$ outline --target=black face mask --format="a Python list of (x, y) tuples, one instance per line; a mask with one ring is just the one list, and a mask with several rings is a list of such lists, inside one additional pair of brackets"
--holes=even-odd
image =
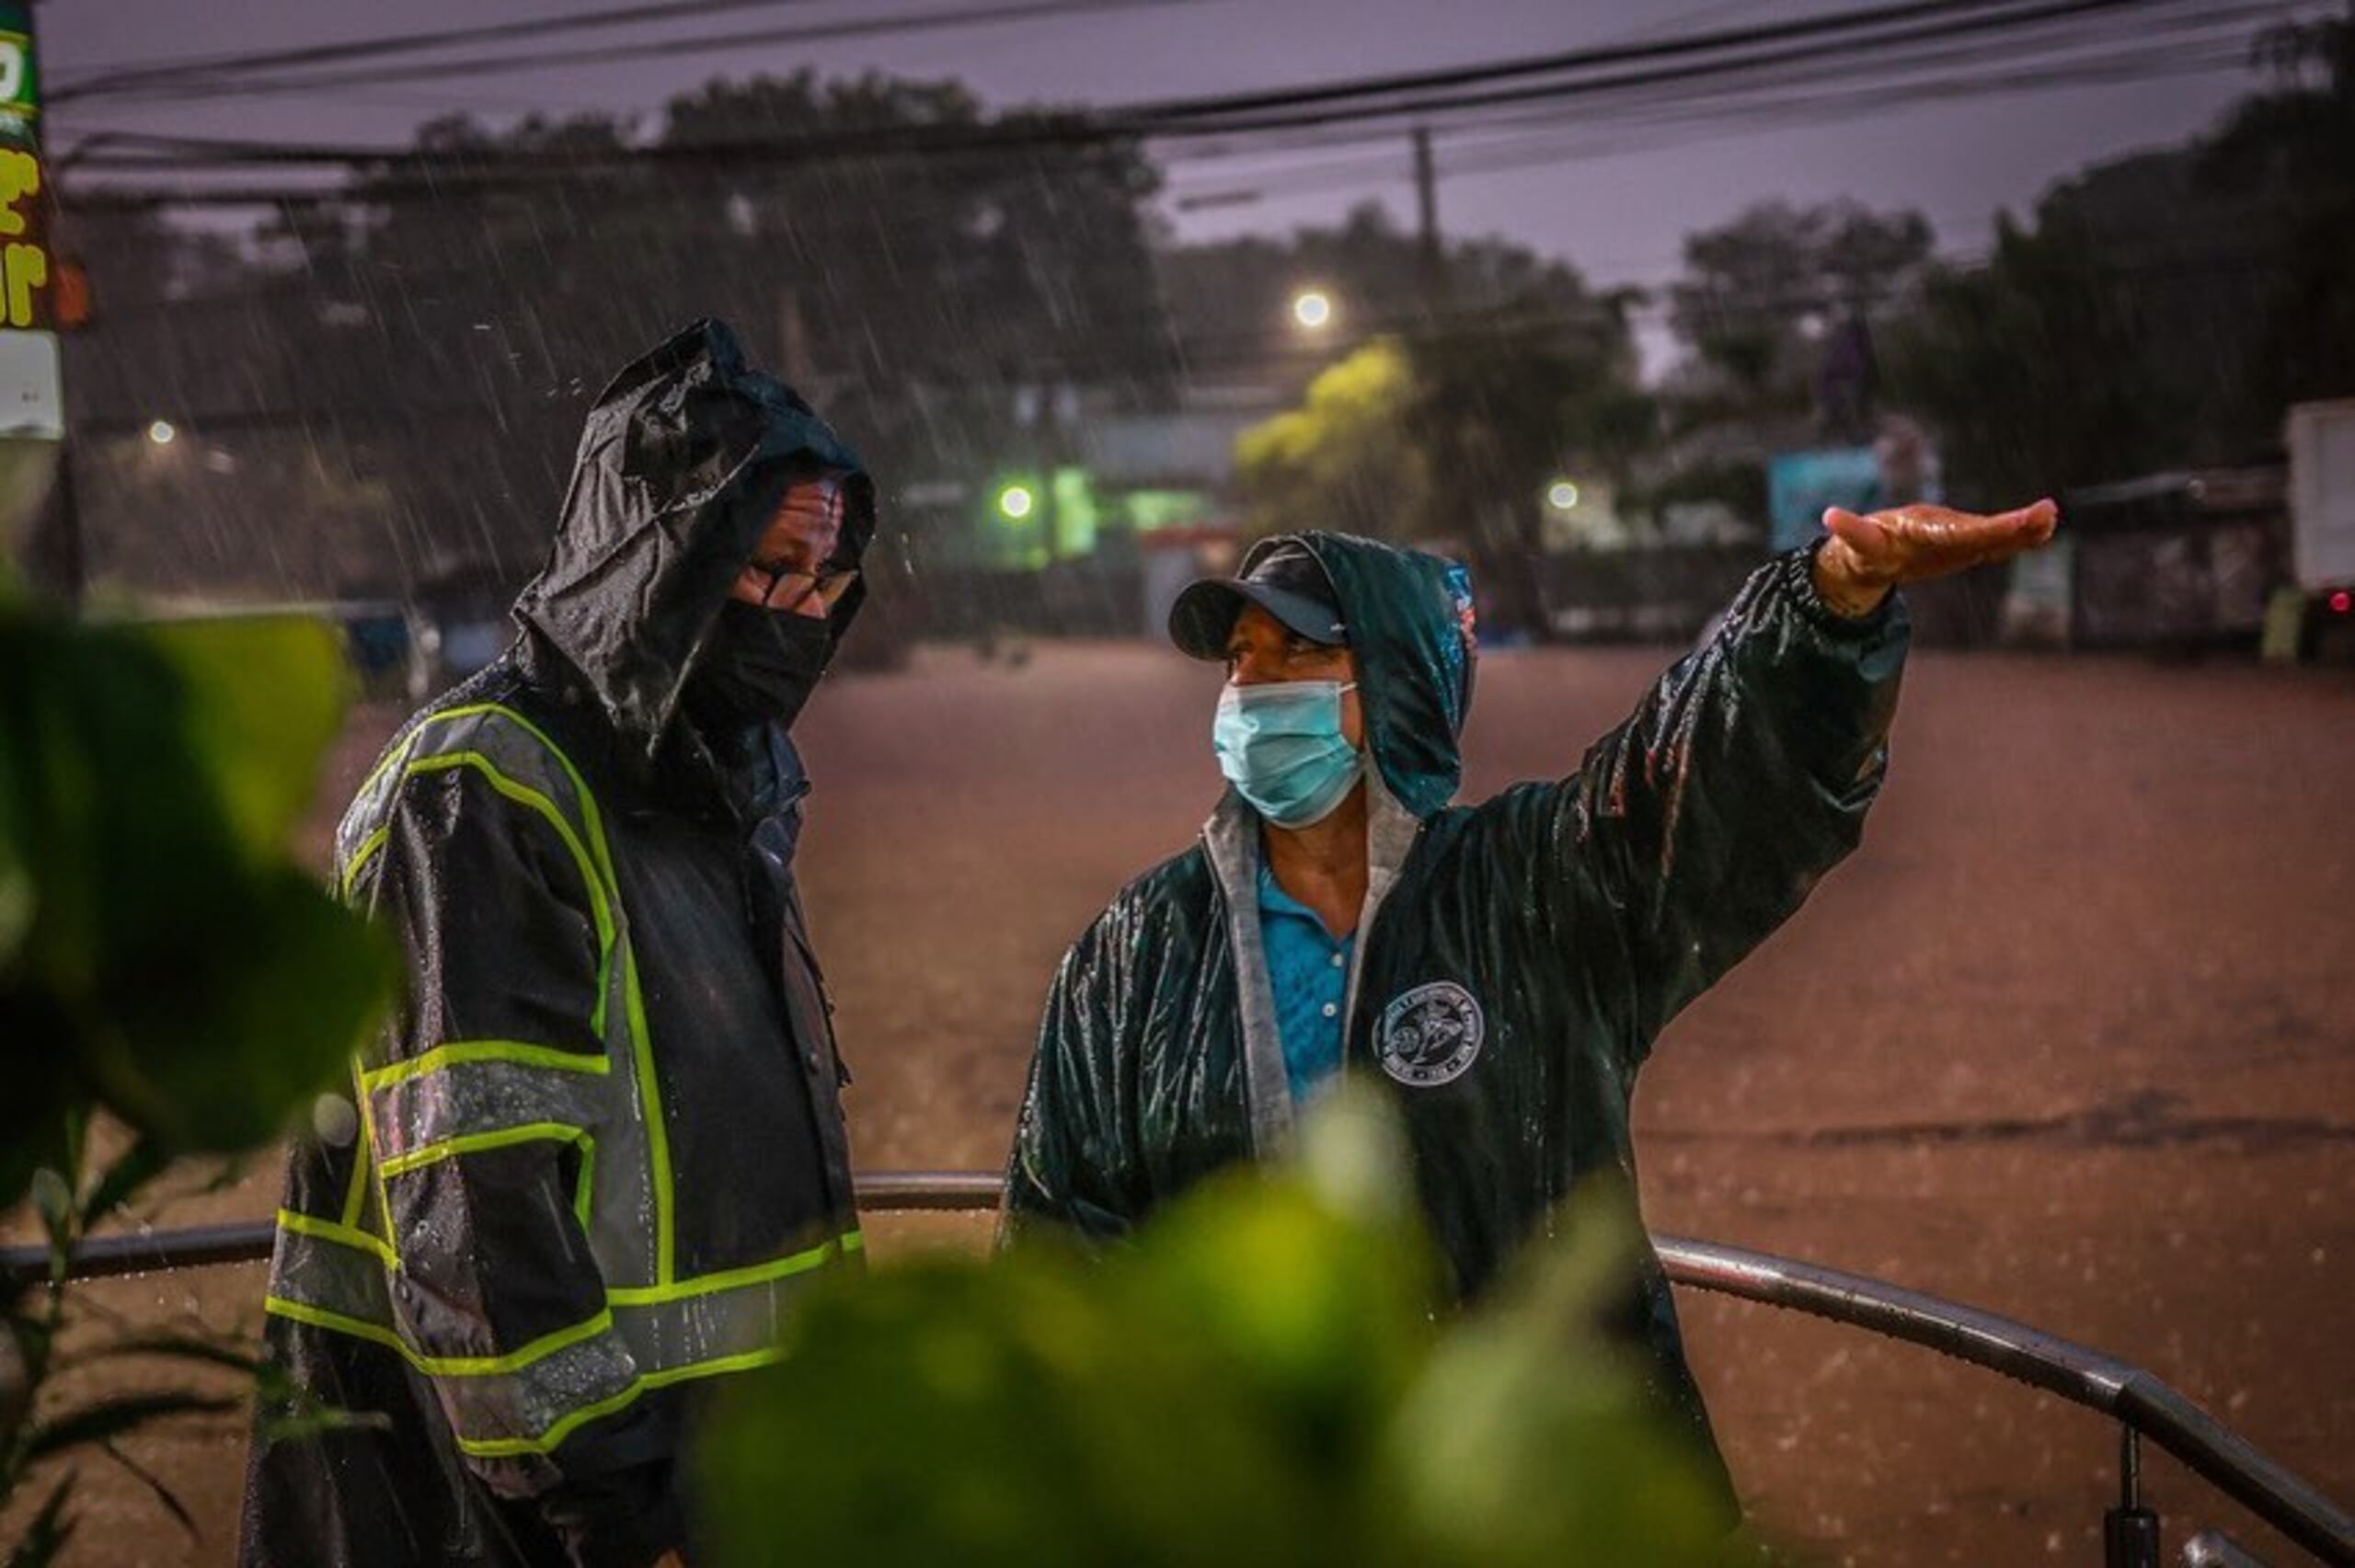
[(691, 716), (702, 724), (730, 727), (767, 722), (789, 726), (806, 702), (831, 658), (833, 637), (830, 619), (767, 609), (731, 599), (723, 605), (682, 698)]

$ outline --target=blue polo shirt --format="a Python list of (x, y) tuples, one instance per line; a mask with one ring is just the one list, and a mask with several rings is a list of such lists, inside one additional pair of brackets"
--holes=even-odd
[(1339, 1070), (1343, 1049), (1342, 1009), (1345, 1003), (1354, 935), (1335, 939), (1314, 911), (1283, 891), (1263, 858), (1258, 873), (1258, 896), (1263, 944), (1287, 1075), (1293, 1102), (1299, 1104)]

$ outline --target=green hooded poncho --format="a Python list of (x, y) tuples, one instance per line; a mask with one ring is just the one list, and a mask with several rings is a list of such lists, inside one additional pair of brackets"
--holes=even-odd
[[(1471, 609), (1460, 572), (1439, 558), (1345, 535), (1297, 534), (1331, 578), (1356, 656), (1370, 757), (1370, 883), (1349, 991), (1344, 1066), (1394, 1091), (1408, 1136), (1420, 1206), (1460, 1296), (1474, 1296), (1531, 1239), (1550, 1233), (1566, 1194), (1597, 1174), (1635, 1205), (1630, 1108), (1637, 1070), (1667, 1022), (1797, 910), (1819, 877), (1854, 848), (1880, 783), (1908, 635), (1901, 606), (1844, 621), (1816, 596), (1806, 550), (1774, 559), (1750, 578), (1709, 641), (1672, 667), (1565, 777), (1520, 784), (1476, 806), (1453, 805), (1472, 673)], [(1007, 1231), (1046, 1219), (1098, 1239), (1120, 1236), (1164, 1201), (1223, 1165), (1280, 1151), (1294, 1121), (1258, 927), (1257, 816), (1230, 790), (1193, 846), (1129, 885), (1072, 948), (1052, 982), (1009, 1167)], [(1652, 1393), (1723, 1472), (1683, 1352), (1665, 1273), (1647, 1248), (1625, 1328), (1650, 1363)]]

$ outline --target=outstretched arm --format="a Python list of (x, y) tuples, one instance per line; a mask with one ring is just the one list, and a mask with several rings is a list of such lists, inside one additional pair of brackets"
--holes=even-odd
[(1729, 610), (1717, 636), (1662, 675), (1624, 724), (1598, 742), (1557, 803), (1555, 872), (1568, 887), (1600, 896), (1580, 905), (1573, 940), (1592, 942), (1603, 921), (1616, 925), (1633, 973), (1627, 1047), (1638, 1059), (1660, 1027), (1794, 912), (1819, 878), (1854, 848), (1880, 783), (1906, 645), (1905, 623), (1892, 589), (2028, 550), (2051, 537), (2057, 509), (2048, 500), (2016, 511), (1984, 517), (1924, 505), (1862, 515), (1834, 509), (1825, 517), (1828, 537), (1755, 573)]

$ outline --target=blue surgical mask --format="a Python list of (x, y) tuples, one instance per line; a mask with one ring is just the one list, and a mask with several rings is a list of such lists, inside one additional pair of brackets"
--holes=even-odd
[(1323, 819), (1341, 804), (1362, 774), (1363, 757), (1341, 733), (1342, 694), (1354, 687), (1329, 680), (1228, 686), (1221, 695), (1213, 727), (1213, 742), (1221, 770), (1246, 802), (1269, 820), (1283, 828), (1304, 828)]

